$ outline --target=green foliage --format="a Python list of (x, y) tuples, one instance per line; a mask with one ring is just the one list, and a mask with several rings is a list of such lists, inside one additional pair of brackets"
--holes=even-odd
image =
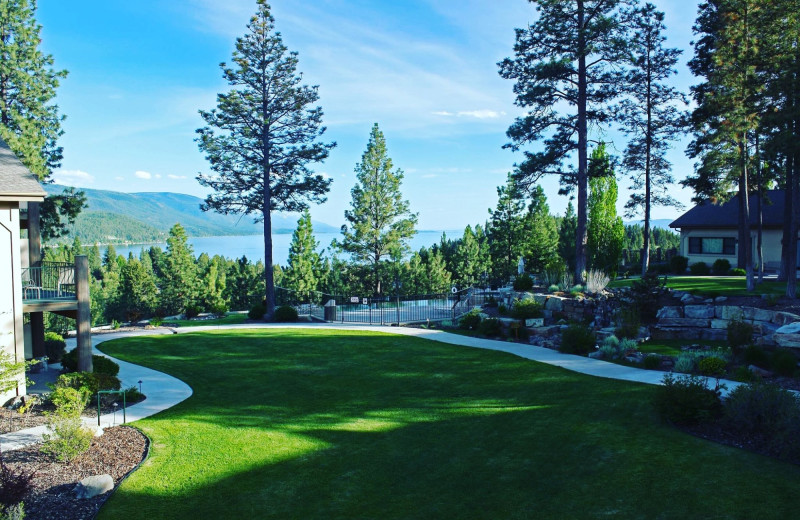
[(692, 375), (684, 375), (676, 377), (671, 374), (665, 374), (661, 385), (657, 389), (654, 402), (657, 411), (663, 420), (678, 425), (691, 425), (713, 419), (719, 415), (721, 410), (721, 402), (719, 392), (708, 388), (706, 378)]
[[(453, 282), (462, 287), (468, 287), (473, 286), (480, 282), (491, 269), (491, 260), (488, 239), (479, 224), (474, 230), (468, 225), (465, 229), (462, 237), (455, 246), (449, 267), (453, 277)], [(440, 249), (439, 254), (442, 254)]]
[(656, 354), (648, 354), (643, 361), (643, 365), (645, 369), (650, 370), (657, 370), (661, 365), (661, 356)]
[(561, 220), (558, 235), (559, 239), (558, 244), (558, 253), (565, 263), (567, 268), (570, 272), (574, 272), (575, 268), (576, 252), (575, 248), (577, 228), (577, 220), (572, 200), (569, 200), (564, 216)]
[(528, 299), (520, 300), (514, 300), (513, 306), (510, 314), (513, 319), (524, 320), (534, 318), (541, 318), (543, 315), (543, 306), (532, 299)]
[(313, 229), (310, 212), (306, 209), (302, 214), (293, 233), (289, 251), (288, 266), (284, 274), (283, 287), (302, 293), (317, 291), (320, 280), (322, 265), (318, 251), (319, 245), (313, 234)]
[[(638, 322), (645, 324), (650, 324), (656, 322), (656, 316), (659, 306), (659, 299), (666, 291), (666, 281), (660, 279), (655, 275), (649, 273), (639, 279), (633, 281), (627, 294), (624, 298), (624, 303), (623, 308), (632, 313), (638, 314)], [(629, 316), (633, 324), (633, 316)]]
[(736, 368), (733, 377), (734, 381), (745, 382), (753, 382), (759, 379), (753, 371), (747, 366), (740, 366)]
[(6, 464), (5, 459), (0, 452), (0, 504), (3, 508), (0, 511), (0, 520), (6, 519), (13, 520), (22, 519), (25, 515), (13, 514), (8, 512), (18, 505), (22, 511), (22, 501), (26, 496), (34, 487), (34, 482), (35, 470), (27, 472), (20, 470), (16, 470)]
[(276, 308), (273, 319), (276, 322), (296, 322), (298, 318), (298, 312), (293, 306), (284, 305)]
[(558, 259), (558, 243), (559, 239), (556, 221), (551, 215), (544, 190), (541, 186), (537, 185), (530, 190), (528, 194), (531, 201), (522, 222), (524, 247), (523, 253), (526, 269), (531, 272), (540, 272)]
[(81, 413), (88, 402), (89, 392), (84, 389), (78, 389), (67, 386), (57, 386), (51, 393), (50, 398), (57, 409), (48, 416), (48, 427), (52, 433), (42, 434), (44, 440), (43, 451), (52, 455), (62, 462), (70, 462), (90, 448), (93, 432), (83, 427), (81, 420)]
[(513, 175), (509, 174), (505, 185), (497, 187), (498, 201), (494, 210), (489, 210), (490, 220), (487, 229), (491, 254), (494, 279), (499, 282), (507, 282), (517, 271), (519, 257), (524, 256), (526, 247), (525, 242), (524, 214), (525, 206), (524, 194), (514, 179)]
[(553, 284), (548, 286), (548, 292), (551, 293), (559, 292), (560, 288), (557, 284)]
[(190, 320), (194, 318), (198, 317), (202, 310), (200, 306), (194, 303), (189, 303), (183, 310), (183, 314), (186, 319)]
[(730, 276), (746, 276), (746, 271), (745, 269), (737, 268), (733, 268), (729, 270), (727, 274)]
[(710, 270), (708, 266), (705, 262), (698, 262), (691, 264), (689, 268), (691, 275), (696, 276), (706, 276), (710, 274)]
[(513, 285), (514, 291), (527, 291), (533, 288), (533, 279), (527, 273), (523, 273), (515, 278)]
[(477, 329), (479, 334), (488, 337), (497, 337), (502, 336), (502, 328), (500, 320), (496, 318), (488, 318), (481, 321)]
[(48, 332), (45, 333), (44, 344), (47, 357), (50, 363), (59, 363), (65, 352), (66, 347), (66, 343), (62, 336), (54, 332)]
[(70, 372), (59, 376), (53, 386), (55, 388), (72, 388), (82, 392), (86, 392), (88, 396), (93, 397), (101, 390), (119, 390), (121, 386), (120, 380), (114, 375), (92, 372)]
[(770, 360), (770, 364), (773, 371), (780, 376), (791, 377), (797, 372), (797, 357), (791, 350), (778, 348), (773, 352)]
[(725, 360), (715, 356), (710, 356), (699, 360), (698, 365), (699, 374), (709, 377), (720, 378), (725, 374), (727, 363)]
[(262, 304), (257, 304), (252, 307), (248, 313), (248, 317), (252, 320), (262, 320), (266, 311), (266, 307)]
[(619, 309), (617, 316), (617, 326), (615, 333), (617, 336), (627, 338), (637, 338), (639, 334), (640, 324), (640, 314), (639, 310), (629, 305), (625, 305)]
[(146, 396), (142, 393), (139, 390), (136, 386), (131, 386), (125, 389), (125, 400), (128, 405), (139, 402), (145, 399)]
[(773, 453), (795, 459), (800, 453), (800, 401), (794, 393), (775, 386), (756, 382), (739, 386), (731, 391), (724, 403), (724, 420), (728, 429), (750, 441), (765, 445)]
[(670, 258), (670, 271), (674, 274), (680, 275), (685, 274), (688, 267), (688, 258), (684, 256), (676, 255)]
[(766, 369), (769, 365), (769, 357), (766, 351), (760, 346), (752, 344), (748, 344), (743, 351), (742, 356), (744, 363), (748, 365), (755, 365)]
[(477, 329), (481, 322), (481, 311), (478, 309), (473, 309), (460, 318), (459, 323), (459, 328), (467, 330), (477, 330)]
[(188, 243), (186, 232), (180, 224), (176, 224), (170, 229), (160, 284), (161, 293), (159, 301), (161, 315), (174, 315), (182, 312), (196, 299), (197, 277), (197, 267), (192, 248)]
[(731, 268), (730, 262), (726, 259), (716, 259), (712, 265), (711, 270), (714, 275), (721, 276), (728, 275)]
[(617, 216), (616, 208), (617, 196), (617, 184), (610, 157), (605, 150), (605, 146), (602, 142), (592, 153), (589, 163), (589, 187), (590, 191), (588, 203), (587, 253), (589, 265), (598, 270), (609, 274), (611, 278), (615, 278), (622, 258), (622, 246), (625, 232), (623, 223), (621, 218)]
[(696, 357), (692, 354), (687, 352), (681, 354), (676, 358), (673, 369), (676, 372), (686, 374), (690, 374), (694, 372), (696, 368), (697, 364)]
[(727, 327), (727, 340), (729, 345), (733, 348), (739, 348), (753, 343), (753, 334), (754, 330), (752, 325), (741, 320), (731, 320)]
[[(92, 364), (94, 373), (115, 376), (119, 373), (119, 365), (108, 357), (99, 355), (92, 355)], [(76, 348), (64, 354), (61, 363), (63, 369), (68, 372), (77, 372), (78, 368), (78, 349)]]
[(594, 332), (587, 326), (577, 324), (573, 324), (563, 331), (559, 350), (564, 353), (573, 354), (586, 354), (594, 349), (596, 340)]

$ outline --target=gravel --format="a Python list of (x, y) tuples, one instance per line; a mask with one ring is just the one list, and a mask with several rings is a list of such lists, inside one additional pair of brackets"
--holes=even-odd
[(94, 518), (105, 500), (110, 496), (111, 492), (90, 499), (82, 500), (76, 498), (73, 489), (78, 482), (89, 476), (107, 474), (111, 475), (117, 487), (123, 479), (144, 460), (148, 449), (148, 439), (138, 430), (128, 426), (118, 426), (106, 429), (103, 435), (94, 439), (89, 450), (68, 464), (61, 463), (40, 451), (40, 445), (32, 445), (22, 449), (3, 453), (4, 462), (11, 469), (18, 472), (34, 472), (33, 489), (23, 500), (26, 520), (45, 519), (73, 520)]

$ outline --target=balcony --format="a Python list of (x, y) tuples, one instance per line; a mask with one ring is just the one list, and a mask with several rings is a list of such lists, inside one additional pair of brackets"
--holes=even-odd
[(77, 310), (78, 301), (75, 281), (76, 277), (75, 265), (67, 263), (55, 262), (41, 262), (38, 266), (22, 269), (22, 288), (23, 312), (55, 312), (70, 317), (74, 317)]

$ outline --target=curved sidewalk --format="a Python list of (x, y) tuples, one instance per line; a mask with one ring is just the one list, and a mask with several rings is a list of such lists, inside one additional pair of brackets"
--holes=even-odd
[[(150, 331), (112, 333), (92, 336), (93, 354), (107, 356), (120, 365), (119, 376), (122, 390), (134, 386), (138, 387), (138, 382), (142, 380), (142, 392), (147, 396), (145, 400), (132, 406), (126, 410), (126, 422), (132, 422), (155, 414), (179, 403), (192, 395), (192, 390), (188, 385), (176, 378), (158, 371), (116, 359), (99, 351), (94, 347), (104, 342), (122, 337), (142, 335), (154, 335), (173, 334), (169, 329), (157, 329)], [(15, 450), (42, 441), (42, 434), (47, 432), (47, 427), (43, 425), (6, 434), (0, 436), (0, 450), (5, 451)], [(123, 414), (121, 409), (115, 414), (105, 414), (100, 417), (100, 428), (122, 424)], [(98, 427), (97, 417), (92, 418), (83, 418), (83, 424), (93, 428)], [(68, 349), (75, 348), (75, 339), (67, 339)]]

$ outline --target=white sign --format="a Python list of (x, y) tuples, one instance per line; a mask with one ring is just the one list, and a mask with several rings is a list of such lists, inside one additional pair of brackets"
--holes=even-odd
[(365, 305), (369, 304), (368, 303), (368, 299), (367, 298), (363, 298), (362, 304), (363, 303)]
[(456, 286), (452, 286), (451, 288), (451, 292), (452, 294), (456, 294), (458, 291)]
[(526, 327), (542, 327), (544, 324), (544, 319), (540, 318), (536, 318), (532, 319), (526, 319), (525, 322)]
[(359, 303), (359, 297), (355, 296), (354, 296), (350, 298), (350, 302), (353, 303)]

